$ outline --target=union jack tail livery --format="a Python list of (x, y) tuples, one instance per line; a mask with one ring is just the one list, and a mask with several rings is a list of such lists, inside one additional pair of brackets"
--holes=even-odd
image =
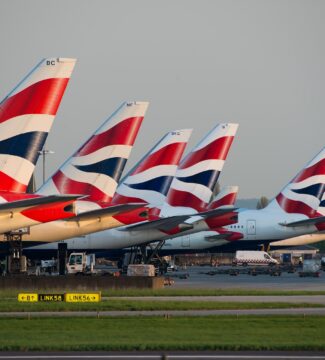
[(191, 129), (183, 129), (169, 132), (138, 162), (122, 180), (115, 194), (112, 202), (115, 204), (120, 204), (132, 202), (140, 203), (143, 202), (156, 206), (160, 205), (164, 202), (171, 183), (192, 131)]
[(207, 208), (208, 210), (215, 209), (225, 206), (234, 206), (234, 205), (236, 201), (239, 187), (237, 186), (226, 186), (221, 189), (221, 190), (215, 197), (208, 206)]
[(325, 216), (325, 193), (324, 193), (318, 209), (318, 213), (322, 215), (323, 216)]
[(112, 199), (116, 189), (127, 160), (128, 159), (148, 106), (148, 102), (125, 102), (116, 110), (77, 152), (64, 163), (61, 167), (41, 188), (38, 193), (43, 194), (77, 194), (88, 195), (89, 200), (109, 203)]
[(56, 59), (44, 59), (28, 73), (18, 85), (4, 98), (0, 104), (0, 191), (17, 192), (25, 192), (35, 167), (39, 154), (42, 149), (50, 129), (76, 62), (75, 59), (58, 58)]
[(219, 124), (209, 132), (195, 148), (187, 155), (178, 168), (174, 179), (173, 180), (161, 213), (163, 217), (181, 214), (191, 214), (205, 210), (208, 205), (212, 195), (212, 191), (217, 181), (232, 143), (239, 124), (224, 123), (226, 124)]
[[(324, 217), (325, 217), (325, 192), (324, 192), (318, 208), (317, 211), (317, 216)], [(316, 225), (318, 231), (325, 231), (325, 221), (323, 222)]]
[(311, 218), (315, 216), (324, 193), (325, 187), (325, 146), (315, 158), (307, 164), (303, 170), (285, 187), (268, 206), (267, 208), (278, 206), (287, 213), (294, 213), (306, 215), (307, 217)]

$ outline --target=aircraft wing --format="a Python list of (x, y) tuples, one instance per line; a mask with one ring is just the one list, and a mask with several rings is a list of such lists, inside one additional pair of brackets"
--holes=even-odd
[(4, 213), (11, 212), (16, 212), (21, 211), (25, 209), (40, 205), (45, 205), (53, 203), (74, 200), (75, 200), (81, 197), (78, 195), (53, 195), (49, 196), (45, 196), (37, 197), (26, 199), (13, 201), (5, 203), (0, 204), (0, 215)]
[(311, 218), (289, 223), (280, 223), (280, 225), (288, 227), (292, 227), (307, 226), (316, 225), (316, 224), (325, 222), (325, 216), (321, 216), (319, 217)]
[(127, 204), (115, 205), (104, 208), (98, 209), (93, 210), (81, 213), (76, 216), (65, 219), (65, 221), (84, 221), (88, 220), (99, 219), (103, 217), (104, 216), (112, 216), (131, 211), (142, 207), (146, 205), (146, 203), (129, 203)]

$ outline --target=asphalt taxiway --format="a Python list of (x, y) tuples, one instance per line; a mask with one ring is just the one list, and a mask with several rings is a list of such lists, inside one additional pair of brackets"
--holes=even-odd
[[(292, 273), (282, 272), (281, 276), (271, 276), (267, 274), (254, 276), (246, 274), (242, 274), (235, 276), (231, 276), (228, 274), (224, 274), (208, 275), (208, 273), (219, 269), (209, 266), (193, 266), (169, 274), (170, 276), (175, 282), (172, 286), (172, 288), (179, 289), (235, 289), (258, 290), (296, 290), (325, 291), (325, 271), (320, 271), (320, 277), (299, 277), (298, 272)], [(189, 276), (186, 278), (180, 278), (185, 274)]]
[(227, 310), (148, 310), (104, 311), (66, 311), (62, 312), (56, 311), (11, 312), (1, 312), (0, 317), (13, 318), (26, 318), (57, 317), (88, 317), (92, 318), (97, 317), (97, 318), (108, 317), (143, 317), (160, 316), (191, 317), (209, 316), (228, 315), (252, 315), (256, 316), (273, 315), (299, 315), (303, 316), (316, 315), (325, 316), (325, 308), (291, 308), (279, 309), (273, 308), (271, 309), (249, 309)]

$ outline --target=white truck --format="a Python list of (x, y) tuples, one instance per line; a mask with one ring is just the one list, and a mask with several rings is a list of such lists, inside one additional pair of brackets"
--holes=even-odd
[(233, 262), (235, 265), (241, 265), (245, 266), (250, 265), (277, 265), (278, 261), (270, 256), (269, 254), (263, 251), (236, 251), (236, 254), (234, 259)]
[(81, 253), (72, 253), (70, 254), (68, 262), (66, 266), (68, 275), (69, 274), (90, 274), (94, 273), (95, 259), (95, 254), (87, 254), (83, 252), (79, 252)]

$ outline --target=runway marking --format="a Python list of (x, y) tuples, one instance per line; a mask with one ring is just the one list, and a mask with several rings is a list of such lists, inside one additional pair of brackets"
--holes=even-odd
[(162, 359), (162, 356), (165, 355), (169, 359), (198, 359), (196, 358), (205, 359), (270, 359), (296, 359), (300, 360), (307, 359), (325, 359), (325, 354), (324, 356), (316, 355), (312, 356), (308, 355), (302, 356), (304, 355), (205, 355), (201, 354), (193, 355), (171, 355), (167, 354), (158, 355), (24, 355), (20, 356), (18, 355), (0, 356), (0, 359)]

